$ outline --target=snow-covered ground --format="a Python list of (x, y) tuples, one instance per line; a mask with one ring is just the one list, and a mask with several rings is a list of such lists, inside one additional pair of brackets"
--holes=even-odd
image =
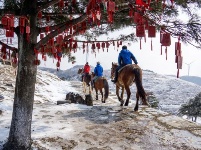
[[(110, 139), (118, 133), (112, 128), (108, 128), (104, 130), (98, 130), (103, 127), (97, 125), (106, 123), (106, 126), (109, 126), (107, 118), (110, 118), (109, 122), (115, 127), (119, 126), (123, 126), (124, 122), (119, 122), (118, 117), (113, 114), (113, 112), (118, 111), (119, 107), (118, 101), (108, 101), (104, 104), (96, 100), (95, 107), (78, 104), (70, 104), (56, 105), (57, 101), (61, 100), (65, 100), (66, 94), (70, 92), (78, 93), (82, 95), (82, 91), (77, 89), (82, 88), (77, 75), (77, 71), (80, 66), (75, 66), (75, 67), (67, 70), (58, 72), (52, 69), (42, 68), (38, 69), (34, 106), (32, 128), (33, 147), (36, 149), (63, 149), (61, 148), (80, 150), (90, 148), (81, 144), (84, 142), (90, 144), (92, 139), (99, 143), (99, 147), (108, 141), (109, 135), (111, 132)], [(201, 91), (201, 87), (197, 85), (172, 77), (160, 75), (148, 70), (143, 70), (143, 85), (146, 91), (152, 92), (159, 101), (160, 109), (164, 111), (176, 114), (181, 104), (187, 103), (189, 99), (192, 98)], [(9, 66), (4, 66), (0, 64), (0, 150), (7, 139), (9, 132), (9, 128), (12, 114), (15, 80), (14, 74)], [(148, 148), (163, 149), (168, 149), (168, 145), (161, 146), (162, 143), (159, 142), (158, 145), (154, 145), (146, 146), (146, 148), (142, 148), (144, 146), (140, 141), (143, 140), (135, 136), (134, 141), (138, 143), (139, 142), (140, 148), (135, 145), (137, 149), (144, 149)], [(109, 147), (101, 147), (104, 149), (110, 149), (111, 147), (117, 149), (129, 149), (132, 144), (126, 146), (126, 145), (121, 142), (120, 143), (122, 137), (119, 137), (119, 141), (112, 141), (120, 144), (114, 144)], [(114, 97), (115, 88), (114, 84), (109, 81), (109, 70), (104, 72), (104, 74), (108, 79), (110, 90), (110, 94)], [(132, 107), (132, 111), (135, 101), (135, 86), (132, 86), (132, 92), (131, 102), (128, 107), (128, 108)], [(96, 135), (104, 136), (99, 139), (95, 136), (91, 136), (96, 133), (90, 134), (86, 132), (92, 130), (97, 127)], [(84, 136), (75, 143), (76, 139), (80, 133)], [(75, 82), (62, 80), (60, 78), (66, 78), (69, 80), (73, 79)], [(201, 148), (198, 143), (194, 142), (195, 147)], [(136, 114), (130, 114), (129, 117), (136, 117)], [(143, 121), (138, 120), (141, 125), (144, 126)], [(83, 131), (82, 133), (80, 127), (83, 123)], [(92, 148), (93, 146), (98, 148), (96, 144), (91, 144)], [(94, 116), (86, 115), (90, 113), (94, 114)], [(107, 109), (111, 109), (110, 113), (109, 115)], [(135, 130), (136, 133), (140, 134), (140, 131)], [(109, 107), (113, 106), (118, 110), (113, 110), (114, 108)], [(158, 128), (152, 130), (163, 130)], [(195, 142), (201, 140), (196, 138)], [(156, 138), (158, 138), (164, 135), (161, 135)], [(93, 122), (93, 129), (91, 128)], [(43, 71), (41, 70), (49, 70), (47, 71)], [(80, 131), (78, 135), (77, 131)], [(173, 148), (177, 149), (178, 147)]]
[[(144, 89), (148, 92), (152, 92), (159, 102), (159, 106), (161, 110), (168, 112), (172, 114), (177, 114), (177, 112), (181, 105), (189, 101), (189, 99), (195, 97), (195, 95), (201, 92), (201, 86), (195, 84), (190, 82), (188, 82), (172, 76), (169, 76), (161, 75), (149, 70), (143, 70), (143, 83)], [(69, 80), (73, 80), (77, 81), (81, 79), (80, 78), (77, 74), (78, 69), (84, 67), (80, 65), (77, 65), (72, 68), (65, 70), (56, 71), (56, 69), (46, 68), (39, 68), (42, 70), (47, 71), (54, 74), (59, 77), (62, 78)], [(115, 92), (115, 88), (114, 84), (110, 81), (110, 70), (104, 70), (104, 75), (108, 80), (108, 82), (110, 87), (110, 91)], [(131, 99), (135, 101), (135, 97), (136, 87), (134, 86), (131, 87), (132, 90)], [(93, 71), (93, 65), (91, 70)]]

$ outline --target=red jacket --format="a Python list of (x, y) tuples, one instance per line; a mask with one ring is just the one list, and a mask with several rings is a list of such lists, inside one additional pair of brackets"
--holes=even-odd
[(84, 73), (89, 73), (90, 71), (90, 66), (89, 65), (85, 65), (84, 68)]

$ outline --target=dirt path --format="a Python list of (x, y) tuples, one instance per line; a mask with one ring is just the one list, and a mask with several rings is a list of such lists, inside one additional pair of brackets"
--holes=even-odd
[[(46, 133), (46, 137), (39, 137), (34, 134), (37, 130), (37, 125), (33, 124), (33, 146), (37, 149), (46, 149), (87, 150), (201, 150), (201, 126), (164, 112), (158, 111), (154, 109), (140, 106), (139, 112), (134, 112), (133, 109), (134, 105), (126, 107), (120, 107), (118, 102), (115, 98), (115, 94), (110, 94), (109, 98), (104, 105), (100, 100), (94, 100), (94, 106), (81, 110), (66, 110), (65, 107), (49, 105), (38, 104), (39, 112), (43, 117), (44, 124), (39, 126), (47, 127), (56, 126), (59, 121), (60, 125), (57, 131), (54, 131), (54, 137), (51, 133)], [(71, 82), (73, 87), (81, 91), (82, 89), (80, 82)], [(60, 111), (52, 108), (60, 107)], [(39, 119), (37, 114), (34, 119)]]

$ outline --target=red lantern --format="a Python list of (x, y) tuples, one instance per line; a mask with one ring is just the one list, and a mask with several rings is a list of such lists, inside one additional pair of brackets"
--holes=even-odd
[[(148, 26), (148, 37), (152, 37), (151, 38), (156, 36), (156, 27), (154, 26)], [(151, 41), (151, 51), (153, 49), (152, 42), (152, 38)]]
[(25, 27), (25, 19), (27, 18), (23, 17), (20, 17), (19, 20), (19, 26), (21, 27)]
[(111, 1), (108, 1), (108, 11), (113, 12), (115, 12), (115, 2)]
[(142, 17), (140, 13), (136, 12), (134, 14), (134, 23), (137, 24), (141, 23), (142, 19)]
[(98, 41), (96, 44), (97, 49), (100, 49), (100, 43)]
[(26, 33), (28, 33), (29, 35), (30, 31), (30, 26), (26, 26)]
[(34, 60), (34, 64), (38, 66), (38, 64), (39, 66), (41, 62), (39, 61), (41, 60), (36, 59)]
[(49, 26), (47, 26), (46, 25), (45, 30), (46, 33), (49, 32)]
[(104, 41), (103, 43), (102, 41), (102, 45), (101, 45), (104, 52), (105, 45)]
[(60, 44), (62, 43), (63, 39), (63, 35), (58, 35), (58, 37), (56, 39), (57, 43)]
[(42, 32), (40, 35), (40, 39), (44, 38), (44, 34)]
[(42, 11), (38, 12), (38, 19), (41, 19), (42, 17), (42, 12), (40, 12)]
[(95, 48), (95, 43), (92, 43), (92, 45), (91, 49), (94, 50)]
[(182, 69), (183, 56), (182, 58), (182, 56), (178, 56), (177, 69)]
[(136, 36), (139, 37), (144, 37), (145, 35), (145, 29), (143, 24), (140, 24), (136, 26)]
[(148, 26), (148, 37), (156, 37), (156, 27), (154, 26)]
[(170, 33), (165, 32), (161, 32), (160, 35), (161, 42), (160, 40), (160, 42), (162, 46), (170, 46), (171, 44), (171, 40)]
[(64, 7), (64, 2), (65, 1), (61, 0), (59, 2), (59, 7), (62, 8)]
[(1, 21), (2, 25), (7, 26), (7, 18), (8, 20), (7, 16), (3, 16), (1, 19)]
[(179, 42), (175, 42), (175, 55), (177, 56), (181, 56), (181, 43)]

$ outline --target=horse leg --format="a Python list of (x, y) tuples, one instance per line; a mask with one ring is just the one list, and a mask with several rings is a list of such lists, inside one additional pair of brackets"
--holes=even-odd
[(131, 93), (130, 90), (129, 86), (125, 86), (126, 91), (127, 93), (127, 97), (126, 101), (125, 106), (128, 106)]
[(98, 100), (98, 91), (95, 87), (96, 95), (96, 100)]
[(134, 110), (134, 111), (138, 111), (139, 101), (139, 95), (137, 90), (136, 95), (136, 104)]
[(101, 99), (102, 103), (105, 103), (105, 100), (103, 98), (103, 92), (101, 88), (100, 91), (102, 98)]
[(124, 87), (122, 87), (121, 95), (121, 99), (123, 99), (124, 91)]
[(91, 94), (91, 86), (89, 84), (89, 94)]
[(118, 99), (120, 102), (120, 106), (123, 106), (124, 102), (122, 98), (121, 100), (121, 97), (119, 95), (119, 89), (120, 89), (116, 84), (116, 94), (118, 98)]
[(84, 90), (83, 90), (85, 94), (86, 92), (86, 83), (84, 81), (83, 84)]

